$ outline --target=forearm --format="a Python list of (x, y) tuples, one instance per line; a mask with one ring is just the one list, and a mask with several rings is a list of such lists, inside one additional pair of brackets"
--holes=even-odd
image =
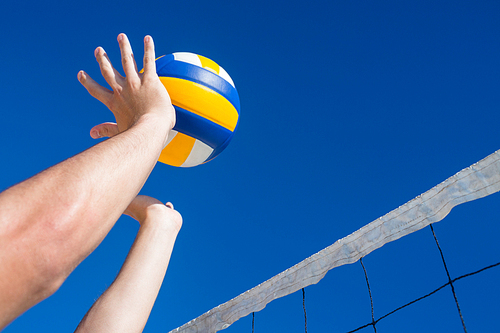
[(119, 274), (114, 282), (96, 302), (86, 315), (75, 332), (142, 332), (158, 293), (166, 271), (178, 231), (178, 228), (165, 224), (161, 221), (145, 221), (141, 227), (130, 252)]
[(26, 249), (19, 249), (19, 255), (29, 264), (38, 263), (62, 270), (61, 274), (67, 274), (99, 244), (128, 205), (138, 192), (154, 166), (165, 141), (168, 129), (153, 128), (160, 125), (158, 119), (144, 119), (128, 130), (50, 168), (0, 194), (0, 239), (5, 247), (11, 242), (18, 247), (22, 244), (26, 244)]
[(83, 214), (87, 216), (89, 225), (81, 228), (89, 235), (84, 235), (87, 243), (90, 237), (94, 242), (104, 237), (142, 187), (156, 163), (160, 153), (164, 146), (169, 129), (159, 125), (159, 120), (149, 120), (103, 142), (73, 158), (63, 167), (62, 174), (71, 173), (74, 180), (78, 185), (79, 193), (75, 193), (75, 188), (68, 184), (65, 188), (69, 195), (73, 194), (76, 201), (84, 202), (84, 207), (78, 207)]

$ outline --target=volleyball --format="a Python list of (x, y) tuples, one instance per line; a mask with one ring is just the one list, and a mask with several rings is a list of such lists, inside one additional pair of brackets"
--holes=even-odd
[(179, 52), (159, 57), (156, 61), (156, 68), (158, 76), (168, 92), (176, 112), (176, 123), (173, 129), (169, 134), (166, 147), (162, 151), (158, 161), (170, 165), (178, 167), (193, 167), (207, 162), (213, 159), (223, 151), (231, 141), (238, 123), (240, 108), (239, 96), (232, 79), (224, 69), (212, 60), (197, 54), (185, 52)]

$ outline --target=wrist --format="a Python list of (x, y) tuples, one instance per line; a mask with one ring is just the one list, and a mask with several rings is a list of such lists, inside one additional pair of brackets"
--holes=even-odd
[(146, 124), (149, 126), (153, 126), (164, 131), (168, 132), (174, 127), (175, 123), (175, 115), (173, 120), (171, 117), (163, 112), (149, 112), (151, 113), (141, 114), (135, 122), (134, 125)]
[(162, 112), (151, 112), (140, 116), (133, 126), (146, 127), (148, 133), (148, 137), (152, 135), (162, 140), (163, 148), (166, 146), (167, 138), (169, 133), (174, 126), (176, 121), (175, 117), (175, 113), (171, 105), (173, 111), (169, 114)]

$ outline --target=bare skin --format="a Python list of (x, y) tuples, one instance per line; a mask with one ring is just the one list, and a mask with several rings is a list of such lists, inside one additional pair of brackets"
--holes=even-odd
[(164, 204), (153, 198), (145, 196), (137, 196), (124, 213), (139, 221), (140, 229), (123, 266), (114, 282), (95, 303), (82, 320), (75, 332), (81, 333), (86, 332), (127, 332), (134, 333), (143, 331), (165, 275), (176, 237), (182, 225), (182, 217), (173, 207), (171, 203)]
[(175, 124), (175, 114), (168, 94), (156, 75), (154, 45), (151, 37), (146, 36), (144, 40), (144, 74), (138, 73), (129, 41), (123, 33), (118, 38), (125, 77), (121, 76), (113, 67), (103, 49), (99, 46), (94, 52), (102, 73), (112, 90), (102, 87), (83, 71), (78, 73), (78, 79), (90, 94), (106, 105), (115, 116), (116, 124), (109, 123), (98, 125), (91, 130), (91, 137), (114, 136), (109, 139), (10, 188), (0, 194), (0, 330), (31, 307), (55, 292), (74, 268), (96, 248), (141, 189), (166, 143), (168, 134)]

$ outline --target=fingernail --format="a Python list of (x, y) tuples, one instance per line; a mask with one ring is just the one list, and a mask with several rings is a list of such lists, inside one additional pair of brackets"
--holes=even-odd
[(118, 40), (119, 42), (123, 40), (124, 36), (122, 33), (118, 35)]
[(150, 36), (146, 36), (145, 38), (145, 42), (149, 43), (150, 41), (151, 43), (151, 37)]
[(91, 136), (94, 138), (100, 138), (101, 136), (99, 131), (97, 130), (92, 130)]
[(85, 75), (83, 71), (79, 71), (78, 74), (78, 79), (79, 81), (83, 81), (85, 79)]

